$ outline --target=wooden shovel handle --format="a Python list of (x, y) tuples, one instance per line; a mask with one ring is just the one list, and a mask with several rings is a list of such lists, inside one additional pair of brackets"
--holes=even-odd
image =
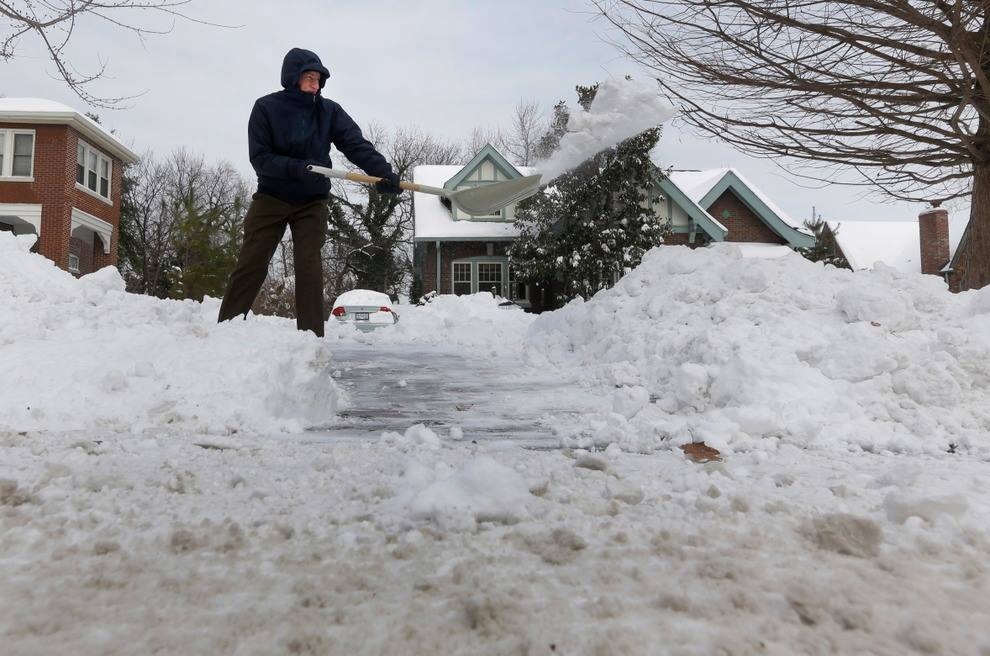
[[(346, 179), (350, 181), (373, 185), (382, 180), (383, 178), (352, 172), (347, 172), (344, 177)], [(405, 190), (414, 191), (419, 191), (419, 185), (411, 182), (404, 181), (400, 181), (399, 187)]]

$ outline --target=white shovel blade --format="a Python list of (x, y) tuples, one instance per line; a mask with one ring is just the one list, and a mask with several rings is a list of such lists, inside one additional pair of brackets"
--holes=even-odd
[(479, 216), (489, 215), (509, 205), (534, 194), (539, 190), (541, 175), (537, 174), (516, 179), (447, 193), (451, 201), (462, 210), (470, 215)]

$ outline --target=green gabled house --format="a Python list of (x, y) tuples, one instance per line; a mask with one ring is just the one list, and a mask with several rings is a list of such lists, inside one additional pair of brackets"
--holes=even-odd
[[(515, 205), (511, 205), (490, 215), (482, 216), (467, 215), (440, 197), (417, 192), (413, 196), (415, 267), (424, 293), (436, 290), (443, 294), (468, 294), (486, 291), (514, 300), (525, 308), (529, 305), (529, 291), (526, 285), (516, 284), (508, 262), (507, 249), (520, 232), (515, 226)], [(522, 177), (534, 173), (531, 169), (512, 165), (492, 145), (486, 145), (466, 165), (426, 165), (416, 167), (413, 172), (413, 182), (452, 190), (458, 190)]]
[[(548, 309), (547, 301), (537, 289), (516, 282), (507, 257), (508, 247), (520, 232), (515, 226), (515, 205), (511, 205), (489, 216), (468, 216), (439, 197), (417, 192), (413, 194), (415, 272), (422, 285), (422, 293), (467, 294), (488, 291), (515, 301), (525, 308)], [(717, 169), (702, 171), (673, 171), (665, 177), (658, 170), (656, 191), (661, 200), (653, 206), (661, 216), (670, 220), (672, 233), (667, 240), (667, 244), (700, 247), (715, 241), (743, 242), (781, 245), (795, 249), (814, 245), (814, 236), (777, 207), (762, 193), (733, 169)], [(465, 165), (425, 165), (414, 168), (413, 178), (416, 183), (455, 190), (523, 177), (540, 171), (512, 165), (492, 145), (486, 145)]]

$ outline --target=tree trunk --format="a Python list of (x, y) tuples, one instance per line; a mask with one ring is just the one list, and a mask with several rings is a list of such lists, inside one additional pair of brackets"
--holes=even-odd
[(982, 288), (990, 282), (990, 164), (983, 162), (977, 162), (974, 168), (970, 218), (965, 239), (961, 245), (962, 252), (958, 253), (956, 274), (958, 278), (959, 291)]

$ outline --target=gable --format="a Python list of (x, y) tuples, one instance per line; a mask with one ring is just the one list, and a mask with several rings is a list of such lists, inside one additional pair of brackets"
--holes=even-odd
[[(753, 216), (782, 241), (794, 248), (808, 248), (814, 246), (814, 237), (803, 230), (781, 210), (774, 205), (754, 187), (743, 180), (741, 176), (730, 168), (702, 197), (699, 202), (702, 207), (711, 208), (721, 201), (725, 203), (725, 195), (728, 191), (749, 210)], [(751, 224), (744, 229), (760, 231), (757, 226)], [(745, 237), (733, 239), (733, 241), (748, 241)], [(721, 207), (718, 212), (722, 212)]]
[[(807, 232), (736, 171), (726, 168), (703, 171), (672, 171), (669, 177), (676, 187), (681, 191), (686, 203), (693, 205), (724, 231), (722, 238), (736, 242), (751, 241), (786, 244), (792, 248), (811, 247), (814, 243), (814, 236)], [(699, 222), (699, 227), (707, 229), (707, 224)]]
[[(518, 237), (519, 231), (514, 222), (515, 203), (501, 210), (499, 215), (488, 218), (470, 217), (458, 212), (456, 207), (442, 201), (440, 197), (416, 190), (412, 195), (413, 209), (414, 241), (510, 241)], [(465, 187), (481, 183), (479, 177), (495, 172), (495, 168), (489, 169), (484, 164), (496, 165), (498, 161), (475, 158), (472, 165), (465, 166), (453, 165), (421, 165), (414, 167), (412, 175), (413, 181), (419, 184), (450, 189), (461, 185)], [(512, 168), (518, 178), (538, 172), (528, 168), (517, 169)], [(476, 172), (477, 178), (469, 177)], [(499, 174), (505, 173), (500, 167)]]
[(694, 242), (693, 235), (699, 230), (709, 237), (712, 241), (724, 241), (728, 230), (706, 211), (690, 198), (685, 193), (669, 176), (661, 176), (657, 182), (657, 187), (666, 199), (667, 205), (665, 209), (667, 218), (671, 220), (672, 228), (677, 232), (688, 232), (690, 242)]
[(727, 188), (724, 192), (713, 201), (711, 205), (705, 206), (708, 213), (714, 217), (728, 229), (727, 241), (736, 242), (779, 244), (787, 244), (786, 240), (771, 229), (731, 188)]
[(505, 180), (511, 180), (523, 177), (521, 173), (513, 166), (490, 144), (486, 144), (470, 161), (443, 185), (443, 189), (454, 190), (476, 186), (479, 184)]

